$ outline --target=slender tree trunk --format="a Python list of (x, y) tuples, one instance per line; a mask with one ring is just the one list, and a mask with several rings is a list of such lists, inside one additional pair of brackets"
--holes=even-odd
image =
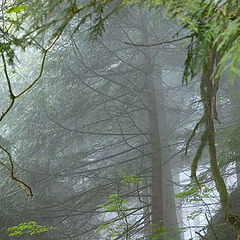
[[(157, 229), (164, 226), (163, 188), (162, 183), (162, 169), (161, 148), (160, 135), (158, 123), (158, 114), (156, 102), (156, 96), (154, 87), (154, 83), (152, 77), (152, 65), (150, 52), (148, 47), (142, 50), (144, 55), (143, 58), (143, 65), (144, 63), (143, 69), (145, 81), (147, 83), (148, 101), (148, 112), (150, 133), (151, 145), (152, 157), (151, 161), (152, 173), (152, 194), (151, 209), (152, 231), (153, 235), (158, 233)], [(145, 24), (146, 22), (143, 15), (142, 20), (142, 42), (146, 44), (148, 43), (148, 36)], [(163, 237), (161, 238), (158, 239), (163, 239)]]
[(161, 227), (159, 226), (164, 226), (164, 221), (163, 223), (164, 218), (163, 199), (162, 173), (162, 163), (160, 147), (161, 145), (159, 132), (157, 112), (156, 103), (155, 90), (152, 82), (149, 78), (148, 88), (149, 106), (148, 104), (149, 112), (149, 119), (150, 131), (152, 151), (152, 229), (154, 234), (155, 229)]
[(169, 238), (175, 238), (179, 239), (179, 235), (177, 230), (178, 226), (176, 208), (176, 204), (174, 194), (173, 180), (172, 173), (172, 162), (169, 160), (171, 156), (171, 152), (169, 146), (168, 148), (169, 142), (169, 134), (167, 122), (165, 99), (164, 95), (163, 86), (162, 72), (160, 72), (157, 78), (154, 79), (154, 87), (156, 94), (156, 103), (158, 115), (158, 123), (160, 135), (161, 144), (162, 148), (160, 149), (162, 158), (162, 165), (163, 177), (162, 181), (164, 196), (163, 195), (164, 201), (164, 215), (165, 229), (167, 234), (166, 237)]
[[(142, 49), (143, 55), (143, 62), (144, 76), (148, 91), (148, 112), (151, 143), (152, 159), (151, 158), (152, 176), (152, 194), (151, 211), (152, 233), (154, 235), (162, 231), (157, 232), (156, 229), (160, 227), (165, 227), (165, 231), (169, 232), (177, 228), (177, 220), (173, 187), (172, 182), (171, 166), (167, 163), (168, 155), (168, 151), (162, 152), (161, 146), (166, 146), (168, 143), (166, 127), (166, 120), (162, 90), (162, 76), (158, 76), (157, 82), (154, 81), (152, 74), (153, 63), (149, 47), (146, 47)], [(149, 44), (149, 38), (147, 33), (146, 20), (144, 16), (142, 18), (142, 44)], [(167, 237), (176, 237), (175, 233), (172, 235), (168, 233)], [(163, 171), (165, 171), (166, 181), (164, 181)], [(165, 167), (164, 164), (163, 158), (165, 158)], [(159, 239), (164, 239), (162, 235)], [(169, 229), (166, 229), (167, 225)]]
[[(149, 207), (146, 207), (144, 211), (144, 239), (148, 239), (151, 235), (152, 232), (150, 224), (151, 224), (151, 211), (150, 207), (151, 201), (150, 197), (151, 193), (150, 192), (150, 188), (148, 187), (144, 189), (144, 193), (142, 194), (144, 194), (143, 201), (148, 204), (149, 204)], [(148, 185), (148, 183), (147, 179), (144, 179), (145, 185)]]

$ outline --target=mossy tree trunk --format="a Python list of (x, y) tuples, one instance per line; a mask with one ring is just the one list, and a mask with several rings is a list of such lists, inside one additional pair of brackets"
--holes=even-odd
[(215, 140), (215, 121), (220, 123), (218, 119), (216, 108), (216, 94), (217, 96), (219, 78), (215, 78), (214, 73), (215, 69), (217, 65), (220, 60), (214, 48), (209, 54), (203, 69), (200, 86), (201, 100), (204, 107), (204, 111), (203, 115), (201, 119), (196, 125), (187, 143), (186, 150), (187, 151), (189, 143), (194, 136), (200, 124), (204, 124), (205, 128), (201, 138), (200, 144), (197, 150), (192, 163), (191, 168), (191, 177), (195, 180), (196, 184), (200, 187), (200, 183), (198, 181), (196, 173), (199, 159), (200, 159), (204, 148), (206, 146), (208, 147), (210, 159), (210, 168), (211, 172), (215, 185), (220, 197), (220, 203), (224, 213), (226, 222), (230, 224), (235, 227), (238, 233), (238, 240), (240, 240), (240, 216), (233, 215), (231, 212), (231, 207), (228, 194), (226, 185), (220, 171), (217, 161), (217, 154)]

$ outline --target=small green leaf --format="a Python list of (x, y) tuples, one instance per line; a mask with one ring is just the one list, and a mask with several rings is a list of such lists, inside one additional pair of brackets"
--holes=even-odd
[(156, 240), (160, 237), (159, 236), (158, 234), (154, 235), (153, 235), (151, 239), (152, 240)]
[(23, 11), (28, 7), (24, 5), (18, 5), (20, 6), (12, 7), (7, 9), (6, 12), (10, 14), (11, 13), (19, 13)]

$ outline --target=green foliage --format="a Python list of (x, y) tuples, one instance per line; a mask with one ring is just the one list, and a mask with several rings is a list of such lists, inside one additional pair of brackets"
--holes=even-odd
[(184, 200), (186, 200), (190, 202), (197, 202), (202, 201), (203, 197), (212, 197), (211, 194), (214, 190), (213, 188), (209, 188), (205, 185), (195, 186), (190, 185), (186, 187), (186, 189), (178, 194), (175, 195), (176, 198), (180, 198)]
[(49, 232), (47, 231), (55, 229), (54, 227), (50, 226), (51, 227), (43, 226), (36, 224), (36, 222), (32, 221), (31, 221), (27, 223), (20, 223), (19, 225), (8, 228), (7, 231), (10, 232), (12, 232), (7, 235), (14, 237), (25, 234), (29, 234), (31, 235), (40, 233), (45, 232)]
[(129, 224), (127, 218), (128, 209), (126, 205), (124, 204), (127, 204), (127, 200), (121, 197), (117, 194), (112, 194), (114, 195), (110, 195), (108, 201), (106, 205), (99, 205), (100, 209), (100, 216), (110, 212), (116, 215), (113, 217), (108, 221), (100, 225), (98, 228), (99, 231), (103, 231), (106, 234), (110, 235), (112, 238), (116, 236), (119, 236), (125, 232), (126, 228), (128, 228)]
[(141, 178), (138, 178), (133, 175), (125, 175), (124, 174), (123, 179), (121, 182), (122, 184), (131, 185), (131, 186), (137, 184), (142, 183)]
[(160, 236), (159, 234), (154, 234), (151, 238), (150, 240), (158, 240)]
[(202, 208), (199, 209), (194, 211), (190, 213), (187, 217), (188, 220), (193, 220), (198, 216), (204, 212), (204, 209)]
[[(91, 33), (93, 38), (101, 35), (104, 30), (104, 22), (108, 17), (110, 13), (105, 10), (104, 6), (111, 4), (112, 0), (100, 1), (85, 1), (85, 3), (79, 2), (77, 5), (76, 1), (60, 0), (49, 0), (37, 1), (39, 0), (27, 1), (18, 0), (14, 1), (5, 1), (1, 6), (2, 15), (0, 17), (0, 36), (3, 40), (0, 44), (0, 52), (7, 54), (8, 62), (12, 65), (14, 64), (15, 52), (20, 49), (24, 50), (29, 46), (35, 46), (40, 47), (36, 40), (40, 34), (44, 33), (47, 45), (49, 43), (64, 30), (68, 23), (77, 15), (81, 15), (81, 20), (76, 25), (75, 31), (82, 25), (86, 23), (86, 20), (91, 20), (93, 25), (86, 24)], [(112, 14), (118, 8), (117, 5), (111, 10)]]
[(108, 203), (105, 205), (99, 205), (99, 206), (103, 211), (104, 212), (116, 212), (120, 210), (120, 209), (123, 210), (124, 208), (124, 210), (128, 209), (123, 205), (127, 203), (127, 200), (121, 197), (117, 194), (114, 194), (109, 196)]
[[(160, 237), (165, 236), (167, 234), (164, 227), (158, 227), (160, 228), (156, 228), (154, 231), (154, 234), (149, 238), (146, 239), (150, 240), (158, 240), (159, 238)], [(177, 240), (174, 238), (169, 238), (166, 240)], [(147, 238), (145, 238), (139, 238), (136, 240), (143, 240)]]
[[(117, 236), (128, 235), (128, 230), (131, 225), (129, 221), (129, 217), (131, 217), (131, 213), (127, 206), (128, 202), (127, 200), (116, 193), (109, 196), (107, 203), (102, 205), (99, 205), (100, 211), (100, 216), (106, 215), (108, 213), (112, 213), (111, 218), (111, 219), (105, 222), (98, 227), (98, 231), (103, 231), (104, 234), (108, 234), (111, 238), (113, 238)], [(120, 183), (124, 185), (130, 186), (134, 186), (136, 184), (140, 184), (141, 182), (141, 178), (139, 178), (134, 175), (130, 175), (124, 174)]]
[(120, 236), (124, 230), (124, 226), (123, 222), (122, 224), (114, 224), (114, 220), (113, 218), (110, 222), (106, 223), (103, 224), (98, 227), (99, 232), (100, 231), (103, 230), (104, 233), (109, 235), (113, 238), (117, 236)]
[(190, 80), (194, 77), (201, 71), (207, 63), (207, 58), (211, 49), (215, 49), (220, 57), (220, 61), (217, 65), (214, 73), (218, 78), (225, 70), (229, 70), (230, 81), (232, 82), (235, 76), (240, 74), (239, 66), (240, 60), (239, 53), (240, 47), (240, 36), (239, 32), (240, 18), (240, 9), (236, 0), (223, 2), (221, 1), (216, 1), (208, 0), (210, 1), (188, 0), (150, 0), (144, 1), (140, 0), (124, 1), (122, 2), (126, 5), (134, 5), (137, 3), (142, 4), (146, 7), (151, 8), (156, 8), (163, 7), (167, 16), (172, 18), (179, 22), (180, 25), (190, 33), (191, 39), (186, 43), (188, 51), (185, 66), (185, 70), (183, 76), (183, 81), (187, 83), (189, 78)]
[[(142, 4), (144, 7), (153, 8), (163, 7), (167, 15), (178, 21), (180, 25), (190, 33), (191, 39), (187, 42), (188, 56), (185, 65), (185, 69), (183, 77), (184, 82), (186, 82), (202, 70), (206, 63), (206, 59), (210, 49), (216, 49), (217, 53), (222, 57), (216, 68), (215, 75), (220, 76), (227, 68), (230, 72), (230, 79), (232, 82), (236, 74), (239, 75), (240, 71), (237, 66), (240, 60), (239, 54), (240, 36), (239, 32), (240, 18), (240, 8), (237, 7), (237, 1), (226, 1), (223, 5), (215, 1), (183, 0), (176, 1), (174, 0), (149, 0), (145, 1), (139, 0), (131, 0), (117, 1), (113, 0), (91, 1), (86, 1), (85, 4), (63, 0), (53, 1), (46, 0), (40, 1), (35, 0), (28, 4), (27, 1), (24, 6), (21, 1), (17, 1), (6, 9), (6, 13), (23, 13), (18, 18), (11, 22), (19, 30), (24, 28), (26, 33), (19, 41), (23, 44), (22, 38), (27, 38), (45, 31), (52, 31), (52, 37), (56, 36), (76, 15), (81, 15), (81, 19), (76, 25), (75, 31), (89, 19), (93, 23), (87, 26), (91, 33), (91, 38), (95, 39), (103, 34), (106, 19), (121, 8), (138, 4)], [(57, 8), (63, 9), (61, 15), (58, 14)], [(31, 23), (26, 29), (26, 22), (32, 22)], [(16, 42), (11, 42), (11, 44), (16, 45)], [(9, 49), (12, 46), (5, 46)]]
[(160, 238), (158, 237), (165, 236), (167, 234), (164, 227), (162, 226), (154, 229), (154, 233), (151, 237), (150, 240), (156, 240)]
[(27, 9), (27, 6), (25, 5), (17, 5), (19, 6), (9, 8), (5, 11), (10, 14), (11, 13), (19, 13)]
[(195, 197), (199, 198), (199, 188), (196, 186), (192, 186), (191, 188), (184, 191), (180, 193), (175, 195), (176, 198), (187, 198), (192, 197), (197, 198)]
[[(216, 49), (217, 53), (221, 56), (221, 60), (217, 65), (215, 75), (220, 76), (227, 68), (230, 72), (230, 79), (232, 82), (235, 76), (240, 74), (238, 67), (240, 59), (239, 55), (240, 37), (239, 31), (240, 19), (240, 8), (237, 7), (237, 1), (226, 1), (222, 6), (219, 2), (213, 1), (185, 0), (174, 1), (176, 0), (149, 0), (145, 1), (139, 0), (131, 0), (117, 1), (113, 0), (91, 1), (86, 1), (83, 5), (79, 3), (64, 0), (52, 1), (47, 0), (39, 1), (35, 0), (28, 5), (23, 5), (21, 1), (15, 2), (6, 9), (6, 13), (22, 13), (16, 20), (11, 22), (19, 30), (24, 27), (26, 33), (23, 37), (27, 38), (34, 33), (35, 35), (51, 29), (53, 38), (77, 15), (81, 15), (81, 19), (76, 25), (75, 31), (89, 19), (92, 24), (87, 26), (91, 33), (91, 38), (95, 39), (103, 34), (106, 19), (121, 8), (138, 4), (142, 4), (144, 7), (153, 8), (157, 8), (163, 6), (166, 14), (178, 21), (180, 25), (190, 33), (191, 39), (187, 42), (188, 56), (185, 63), (185, 69), (183, 77), (183, 81), (187, 83), (189, 78), (191, 79), (202, 70), (206, 63), (206, 59), (211, 49)], [(62, 9), (61, 17), (57, 11), (57, 8)], [(32, 22), (27, 29), (25, 22)], [(23, 44), (22, 37), (19, 41)], [(6, 46), (9, 50), (12, 46)], [(11, 44), (16, 45), (13, 41)]]

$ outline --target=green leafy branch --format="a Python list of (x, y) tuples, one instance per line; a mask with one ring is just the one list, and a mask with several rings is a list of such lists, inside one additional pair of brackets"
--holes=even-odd
[(7, 234), (12, 237), (14, 237), (19, 236), (24, 234), (28, 234), (32, 235), (37, 234), (44, 232), (49, 232), (47, 231), (55, 229), (54, 227), (50, 226), (50, 227), (38, 225), (35, 221), (31, 221), (27, 223), (20, 223), (19, 225), (8, 228), (7, 231), (11, 233)]
[(123, 178), (120, 183), (127, 185), (133, 186), (133, 185), (137, 184), (142, 183), (141, 178), (137, 178), (136, 176), (132, 175), (124, 175)]
[(215, 190), (212, 188), (210, 188), (205, 185), (195, 186), (197, 185), (191, 185), (186, 187), (186, 190), (183, 191), (175, 195), (176, 198), (181, 198), (182, 200), (186, 200), (190, 202), (198, 202), (203, 200), (203, 197), (214, 197), (210, 194)]
[(117, 194), (112, 194), (114, 195), (110, 195), (107, 204), (103, 205), (99, 205), (101, 211), (100, 215), (111, 212), (112, 213), (114, 213), (118, 216), (112, 218), (108, 221), (99, 226), (98, 229), (99, 231), (103, 231), (107, 234), (108, 234), (112, 237), (118, 236), (123, 234), (124, 233), (128, 234), (128, 229), (129, 225), (128, 221), (127, 216), (128, 209), (126, 205), (124, 205), (128, 203), (126, 199), (123, 198)]

